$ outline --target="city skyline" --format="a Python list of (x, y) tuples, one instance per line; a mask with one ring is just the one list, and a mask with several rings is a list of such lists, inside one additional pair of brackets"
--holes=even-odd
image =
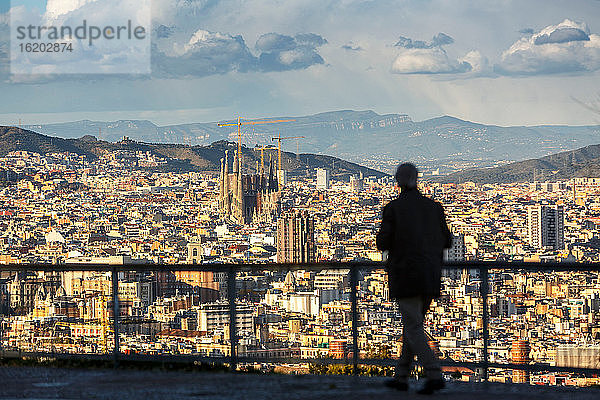
[[(382, 206), (398, 194), (391, 177), (354, 175), (348, 180), (312, 168), (308, 174), (291, 175), (277, 192), (274, 218), (241, 218), (239, 206), (252, 207), (260, 192), (258, 183), (267, 177), (250, 172), (231, 174), (223, 161), (221, 175), (184, 171), (159, 172), (146, 170), (165, 161), (149, 152), (122, 149), (103, 153), (93, 160), (73, 153), (38, 154), (18, 150), (0, 158), (0, 165), (5, 171), (0, 197), (0, 262), (7, 264), (0, 274), (0, 346), (9, 351), (52, 351), (56, 353), (107, 354), (114, 345), (113, 323), (120, 322), (119, 347), (124, 354), (190, 356), (224, 361), (234, 348), (239, 357), (261, 357), (255, 368), (293, 373), (317, 373), (326, 367), (308, 366), (313, 358), (352, 359), (355, 347), (352, 342), (351, 289), (356, 289), (357, 309), (357, 357), (394, 358), (399, 356), (403, 337), (398, 312), (390, 298), (386, 274), (374, 244)], [(599, 178), (579, 178), (545, 182), (444, 184), (422, 180), (420, 190), (443, 205), (455, 240), (447, 255), (448, 262), (481, 261), (545, 263), (595, 263), (600, 259), (597, 243), (600, 227)], [(490, 362), (564, 366), (593, 367), (600, 337), (598, 272), (527, 272), (508, 268), (497, 271), (489, 268), (488, 318), (489, 322), (488, 354)], [(448, 362), (480, 362), (484, 351), (482, 277), (478, 269), (448, 270), (443, 279), (443, 296), (435, 300), (425, 323), (432, 347)], [(585, 386), (598, 384), (598, 378), (572, 373), (521, 372), (508, 369), (489, 369), (490, 382)], [(109, 272), (91, 271), (56, 272), (28, 270), (10, 272), (12, 263), (82, 264), (144, 265), (154, 270), (116, 272), (116, 287)], [(458, 374), (445, 370), (446, 379), (473, 382), (484, 380), (481, 371), (467, 366)], [(280, 270), (274, 262), (324, 262), (323, 270)], [(234, 293), (228, 304), (236, 304), (237, 343), (232, 342), (227, 298)], [(357, 285), (343, 263), (365, 263), (376, 267), (357, 271)], [(239, 269), (232, 281), (226, 270), (232, 263)], [(113, 295), (118, 299), (120, 317), (115, 318)], [(298, 363), (281, 365), (280, 357), (296, 359)], [(274, 180), (266, 190), (279, 187)], [(225, 190), (229, 182), (237, 191)], [(190, 262), (196, 270), (185, 270)]]

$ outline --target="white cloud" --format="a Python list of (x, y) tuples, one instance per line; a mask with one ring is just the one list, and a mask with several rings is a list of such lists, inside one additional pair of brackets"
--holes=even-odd
[(90, 3), (97, 0), (47, 0), (46, 10), (47, 14), (52, 17), (57, 17), (68, 13), (76, 10), (84, 6), (85, 4)]
[(304, 69), (316, 64), (323, 64), (324, 60), (316, 49), (328, 42), (322, 36), (312, 33), (306, 33), (298, 34), (293, 37), (275, 33), (269, 33), (260, 36), (257, 41), (255, 47), (262, 52), (259, 57), (260, 70), (265, 71), (281, 71), (297, 69)]
[(255, 46), (259, 51), (285, 51), (293, 49), (296, 47), (296, 42), (293, 38), (289, 36), (276, 33), (266, 33), (268, 34), (261, 35), (258, 39)]
[(442, 46), (447, 45), (454, 43), (454, 39), (448, 35), (441, 32), (432, 38), (432, 40), (428, 43), (424, 41), (418, 40), (414, 40), (406, 37), (400, 36), (398, 40), (394, 46), (409, 49), (428, 49)]
[(447, 74), (462, 73), (471, 71), (472, 67), (468, 62), (453, 60), (449, 58), (445, 50), (439, 47), (431, 48), (412, 48), (402, 50), (393, 62), (391, 70), (393, 73), (404, 74)]
[(483, 73), (488, 71), (489, 65), (488, 59), (484, 56), (477, 50), (474, 50), (469, 52), (464, 56), (458, 59), (458, 62), (470, 64), (472, 73)]
[(400, 49), (400, 53), (395, 59), (392, 64), (391, 72), (401, 74), (458, 74), (470, 72), (474, 69), (469, 60), (475, 62), (480, 68), (483, 63), (483, 58), (479, 52), (471, 52), (461, 59), (456, 59), (450, 58), (442, 46), (449, 45), (454, 43), (454, 39), (448, 35), (440, 32), (436, 35), (428, 42), (420, 40), (415, 40), (405, 37), (400, 36), (399, 40), (394, 44), (394, 47)]
[[(316, 49), (328, 42), (322, 36), (312, 33), (301, 33), (291, 36), (276, 33), (264, 34), (258, 40), (254, 51), (248, 47), (243, 36), (218, 30), (198, 29), (198, 25), (204, 25), (210, 10), (216, 7), (218, 2), (210, 0), (153, 0), (154, 16), (152, 34), (151, 66), (153, 78), (178, 78), (201, 77), (237, 72), (261, 71), (266, 72), (304, 69), (316, 64), (323, 64), (324, 60)], [(91, 13), (95, 18), (108, 21), (117, 16), (119, 11), (117, 7), (100, 7), (108, 1), (120, 0), (50, 0), (46, 15), (37, 17), (56, 24), (67, 22), (77, 22)], [(46, 82), (55, 80), (59, 77), (51, 75), (67, 70), (73, 73), (65, 63), (56, 66), (37, 65), (30, 67), (34, 75), (27, 77), (12, 78), (12, 82)], [(128, 54), (121, 51), (103, 52), (95, 55), (86, 50), (86, 60), (106, 64), (110, 63), (116, 65)], [(0, 63), (7, 52), (3, 48), (10, 41), (6, 38), (0, 37)], [(0, 68), (0, 73), (6, 74), (9, 63), (4, 63)], [(0, 14), (0, 18), (4, 19), (8, 25), (8, 14)], [(77, 75), (70, 75), (69, 79), (79, 79)], [(72, 63), (74, 68), (80, 68), (79, 64)], [(24, 12), (29, 10), (22, 6)], [(0, 34), (2, 24), (0, 19)]]
[(562, 73), (582, 73), (600, 69), (600, 36), (596, 34), (590, 34), (587, 24), (566, 19), (559, 24), (549, 26), (531, 36), (521, 38), (508, 49), (502, 53), (501, 61), (494, 68), (496, 72), (505, 75), (538, 75)]
[[(12, 8), (10, 12), (12, 33), (11, 70), (13, 74), (36, 75), (42, 80), (46, 74), (148, 74), (150, 70), (150, 38), (148, 33), (151, 19), (150, 0), (104, 0), (100, 1), (74, 0), (64, 4), (64, 8), (55, 8), (60, 3), (50, 2), (49, 13), (43, 14), (43, 10), (23, 6)], [(113, 40), (105, 40), (100, 32), (106, 32), (109, 27), (114, 34), (116, 26), (125, 26), (130, 21), (133, 28), (140, 26), (144, 29), (142, 36), (133, 38), (125, 36), (119, 41), (113, 33)], [(43, 43), (59, 43), (70, 46), (68, 50), (41, 53), (22, 51), (21, 46), (34, 42)], [(41, 30), (19, 37), (16, 28), (20, 26), (24, 27), (31, 26), (52, 27), (45, 30)], [(61, 27), (70, 27), (75, 36), (68, 33), (63, 36)]]
[(579, 41), (589, 41), (589, 29), (585, 23), (578, 23), (567, 19), (556, 26), (550, 26), (545, 28), (537, 34), (534, 34), (532, 38), (535, 45), (540, 45), (552, 43), (563, 43)]
[(226, 33), (197, 30), (186, 41), (187, 33), (178, 28), (172, 28), (161, 25), (154, 30), (154, 44), (152, 57), (153, 75), (159, 77), (201, 77), (216, 74), (223, 74), (234, 71), (241, 72), (259, 71), (266, 72), (304, 69), (316, 64), (323, 64), (325, 60), (317, 53), (317, 47), (328, 42), (319, 35), (310, 33), (306, 34), (299, 34), (293, 37), (276, 33), (270, 33), (260, 36), (255, 46), (259, 53), (256, 57), (248, 47), (241, 35), (233, 36)]
[(168, 77), (204, 76), (216, 74), (222, 74), (233, 71), (245, 72), (256, 69), (257, 61), (246, 45), (243, 37), (216, 32), (211, 32), (204, 30), (197, 30), (186, 42), (178, 42), (183, 35), (170, 36), (156, 40), (153, 45), (152, 59), (153, 75)]

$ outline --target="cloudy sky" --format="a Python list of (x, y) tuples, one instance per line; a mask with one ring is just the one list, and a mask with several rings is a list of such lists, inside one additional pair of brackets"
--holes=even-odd
[[(148, 119), (158, 124), (212, 121), (240, 115), (246, 117), (290, 116), (342, 109), (371, 110), (381, 113), (407, 113), (416, 121), (445, 114), (477, 122), (504, 125), (561, 124), (600, 124), (600, 116), (585, 105), (597, 105), (600, 98), (600, 1), (497, 0), (152, 0), (152, 74), (131, 76), (87, 75), (13, 76), (9, 74), (9, 1), (0, 0), (0, 124), (15, 124), (20, 117), (25, 124), (75, 120)], [(87, 11), (93, 0), (33, 0), (20, 0), (55, 16)], [(104, 12), (110, 17), (110, 7)]]

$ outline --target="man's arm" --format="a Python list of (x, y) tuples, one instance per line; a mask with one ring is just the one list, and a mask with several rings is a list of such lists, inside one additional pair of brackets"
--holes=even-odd
[(440, 211), (440, 216), (441, 226), (444, 237), (444, 248), (450, 248), (452, 245), (452, 235), (447, 225), (444, 210), (442, 205), (438, 203)]
[(395, 231), (395, 222), (392, 209), (388, 203), (383, 209), (381, 226), (376, 238), (376, 242), (377, 248), (381, 251), (390, 250), (393, 246)]

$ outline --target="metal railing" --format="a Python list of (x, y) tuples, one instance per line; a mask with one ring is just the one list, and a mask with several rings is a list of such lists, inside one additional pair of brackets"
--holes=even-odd
[[(359, 365), (374, 365), (385, 366), (394, 365), (394, 360), (359, 358), (358, 335), (358, 299), (357, 292), (359, 270), (385, 269), (385, 264), (378, 262), (360, 262), (331, 262), (299, 264), (278, 263), (274, 264), (256, 263), (230, 264), (141, 264), (137, 263), (113, 265), (99, 264), (0, 264), (0, 271), (11, 271), (76, 272), (83, 271), (110, 272), (112, 280), (113, 321), (114, 343), (112, 354), (112, 361), (116, 367), (120, 361), (198, 362), (221, 363), (228, 363), (230, 369), (236, 370), (239, 363), (261, 362), (268, 363), (305, 363), (348, 364), (348, 359), (320, 358), (307, 359), (303, 358), (263, 357), (238, 357), (237, 352), (238, 337), (236, 323), (236, 274), (243, 271), (294, 270), (320, 271), (325, 270), (350, 270), (350, 294), (352, 330), (352, 372), (357, 375)], [(205, 271), (227, 273), (230, 351), (230, 356), (221, 358), (192, 355), (169, 355), (123, 354), (119, 348), (119, 318), (118, 273), (132, 271), (143, 272)], [(528, 372), (544, 371), (551, 372), (600, 375), (600, 369), (555, 366), (538, 364), (493, 363), (489, 361), (489, 314), (488, 307), (489, 275), (490, 269), (508, 272), (565, 272), (600, 272), (600, 263), (574, 262), (538, 262), (465, 261), (444, 263), (443, 268), (449, 270), (478, 270), (481, 281), (479, 288), (482, 301), (482, 317), (483, 359), (478, 362), (455, 361), (451, 362), (442, 362), (442, 366), (466, 367), (472, 369), (481, 369), (484, 382), (489, 380), (489, 368), (520, 370)], [(19, 352), (11, 356), (26, 357), (44, 357), (68, 359), (79, 358), (102, 360), (108, 360), (107, 355), (36, 352)], [(4, 358), (12, 355), (3, 351)]]

